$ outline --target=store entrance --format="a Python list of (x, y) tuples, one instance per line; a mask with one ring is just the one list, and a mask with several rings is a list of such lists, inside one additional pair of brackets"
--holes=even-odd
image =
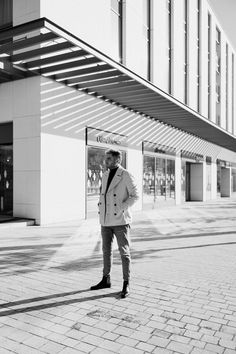
[(203, 164), (189, 161), (182, 161), (182, 200), (187, 202), (190, 201), (203, 201)]
[(13, 145), (11, 144), (0, 144), (0, 214), (1, 216), (5, 215), (9, 215), (12, 216), (13, 214)]

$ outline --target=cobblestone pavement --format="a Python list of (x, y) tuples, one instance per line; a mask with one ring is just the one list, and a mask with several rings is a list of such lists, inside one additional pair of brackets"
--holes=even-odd
[(157, 210), (135, 213), (132, 229), (132, 270), (131, 295), (125, 299), (120, 299), (119, 295), (122, 285), (121, 266), (116, 243), (114, 249), (114, 262), (112, 276), (112, 288), (91, 292), (88, 288), (100, 280), (102, 263), (98, 220), (93, 220), (43, 227), (0, 228), (0, 354), (11, 353), (33, 354), (38, 353), (60, 354), (87, 353), (122, 353), (126, 354), (157, 353), (189, 353), (193, 354), (208, 353), (232, 354), (236, 352), (236, 200), (224, 199), (216, 202), (187, 204), (179, 207), (167, 207)]

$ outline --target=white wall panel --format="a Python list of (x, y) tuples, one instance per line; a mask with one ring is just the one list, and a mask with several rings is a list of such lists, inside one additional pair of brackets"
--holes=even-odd
[(148, 58), (147, 53), (147, 44), (146, 29), (144, 25), (146, 24), (146, 19), (143, 18), (146, 14), (144, 6), (146, 6), (146, 2), (142, 0), (126, 0), (125, 17), (125, 64), (133, 71), (147, 79)]
[(168, 22), (167, 13), (166, 0), (159, 0), (157, 1), (153, 1), (153, 58), (152, 75), (153, 83), (161, 89), (168, 92), (168, 75), (169, 71), (168, 54)]
[(185, 58), (185, 40), (184, 31), (185, 23), (184, 25), (185, 17), (185, 7), (184, 0), (178, 0), (178, 2), (173, 2), (173, 8), (172, 6), (173, 14), (173, 35), (172, 44), (173, 48), (172, 55), (173, 53), (172, 60), (173, 68), (172, 72), (173, 76), (172, 85), (173, 89), (172, 93), (174, 97), (183, 102), (185, 98), (185, 78), (184, 74), (185, 66), (184, 68)]
[(198, 27), (197, 16), (197, 0), (188, 1), (188, 19), (189, 17), (188, 26), (188, 43), (189, 49), (188, 47), (189, 69), (189, 87), (188, 102), (190, 107), (197, 111), (197, 97), (198, 93), (197, 84), (198, 62), (197, 38), (197, 31)]
[(226, 42), (225, 37), (223, 33), (221, 33), (221, 103), (220, 101), (221, 107), (221, 126), (222, 128), (226, 129)]
[(113, 56), (112, 50), (111, 33), (111, 14), (110, 1), (106, 0), (67, 0), (65, 4), (64, 0), (40, 0), (41, 7), (39, 16), (48, 18), (60, 26), (86, 42), (109, 55)]
[(200, 112), (203, 116), (208, 118), (208, 10), (206, 5), (206, 1), (201, 0), (201, 21), (200, 48), (200, 66), (201, 70), (200, 75)]

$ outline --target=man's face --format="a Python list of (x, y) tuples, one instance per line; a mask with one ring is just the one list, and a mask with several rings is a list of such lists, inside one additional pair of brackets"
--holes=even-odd
[(117, 167), (118, 167), (119, 163), (119, 158), (116, 157), (109, 153), (108, 152), (105, 156), (105, 162), (106, 168), (113, 169)]

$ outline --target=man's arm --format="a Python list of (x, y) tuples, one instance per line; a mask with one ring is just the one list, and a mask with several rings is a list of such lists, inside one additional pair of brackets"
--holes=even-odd
[(127, 200), (122, 203), (122, 209), (127, 209), (127, 208), (132, 206), (139, 198), (139, 195), (137, 185), (133, 176), (129, 173), (128, 172), (125, 178), (128, 192), (128, 196)]

